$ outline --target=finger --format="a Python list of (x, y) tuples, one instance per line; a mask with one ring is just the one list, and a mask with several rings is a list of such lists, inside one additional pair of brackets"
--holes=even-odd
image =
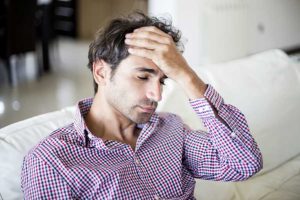
[(159, 49), (163, 47), (163, 44), (157, 42), (153, 40), (147, 39), (140, 39), (134, 38), (136, 39), (130, 38), (132, 39), (127, 38), (126, 37), (125, 42), (127, 45), (136, 47), (148, 49), (153, 50)]
[(147, 58), (152, 60), (153, 56), (153, 51), (151, 50), (146, 49), (142, 48), (129, 48), (128, 51), (130, 54), (138, 56)]
[(137, 31), (132, 33), (126, 34), (126, 38), (133, 39), (137, 38), (144, 39), (149, 39), (155, 41), (159, 43), (166, 44), (172, 44), (173, 40), (168, 37), (160, 35), (160, 34), (154, 32), (146, 31)]
[(167, 37), (172, 38), (171, 36), (158, 28), (154, 26), (145, 26), (147, 27), (142, 27), (134, 30), (134, 32), (144, 31), (148, 31), (156, 33), (162, 36), (163, 36)]

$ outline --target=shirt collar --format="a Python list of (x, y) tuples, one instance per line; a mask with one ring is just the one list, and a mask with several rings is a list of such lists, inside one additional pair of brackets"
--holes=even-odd
[[(93, 102), (93, 98), (86, 98), (81, 100), (77, 103), (77, 105), (74, 121), (74, 127), (80, 139), (83, 143), (84, 146), (86, 146), (90, 144), (91, 143), (90, 140), (96, 136), (91, 135), (91, 134), (86, 125), (85, 122), (84, 118), (85, 118), (89, 111)], [(155, 124), (158, 122), (159, 118), (157, 113), (154, 113), (148, 122), (143, 124), (137, 124), (138, 128), (144, 129), (142, 128), (147, 125)], [(104, 143), (103, 144), (105, 147)]]
[(77, 103), (77, 106), (74, 119), (74, 127), (79, 137), (80, 137), (81, 141), (84, 141), (84, 145), (86, 145), (86, 125), (84, 119), (89, 111), (91, 107), (93, 100), (93, 98), (87, 98), (82, 100)]

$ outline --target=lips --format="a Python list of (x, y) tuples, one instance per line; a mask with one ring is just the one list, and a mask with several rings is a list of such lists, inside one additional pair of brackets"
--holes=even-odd
[(139, 106), (139, 107), (142, 111), (147, 113), (151, 113), (155, 111), (156, 107), (143, 106)]

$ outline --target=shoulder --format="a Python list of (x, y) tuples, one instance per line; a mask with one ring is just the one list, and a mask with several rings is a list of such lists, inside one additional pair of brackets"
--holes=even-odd
[(42, 140), (30, 150), (26, 156), (27, 157), (31, 157), (33, 156), (40, 159), (44, 159), (48, 157), (52, 157), (60, 151), (62, 151), (69, 145), (67, 144), (72, 144), (77, 143), (78, 139), (75, 129), (73, 123), (58, 129), (54, 131), (48, 136)]
[(181, 120), (181, 117), (178, 115), (173, 113), (167, 112), (156, 112), (157, 116), (158, 114), (159, 119), (174, 120)]
[(182, 118), (178, 115), (173, 113), (165, 112), (158, 112), (156, 113), (159, 119), (159, 123), (162, 124), (169, 126), (182, 125), (183, 125), (183, 122)]

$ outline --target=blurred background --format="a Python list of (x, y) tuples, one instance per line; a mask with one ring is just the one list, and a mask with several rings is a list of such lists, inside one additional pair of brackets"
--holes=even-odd
[(113, 17), (126, 15), (134, 10), (139, 10), (149, 15), (160, 16), (171, 20), (182, 32), (185, 49), (184, 55), (193, 68), (197, 68), (207, 64), (222, 62), (240, 58), (270, 49), (281, 49), (288, 53), (292, 59), (299, 60), (300, 50), (300, 0), (169, 0), (49, 0), (0, 0), (0, 128), (15, 122), (40, 114), (60, 109), (64, 107), (73, 105), (82, 98), (93, 96), (93, 87), (91, 74), (87, 67), (87, 60), (88, 47), (98, 29)]

